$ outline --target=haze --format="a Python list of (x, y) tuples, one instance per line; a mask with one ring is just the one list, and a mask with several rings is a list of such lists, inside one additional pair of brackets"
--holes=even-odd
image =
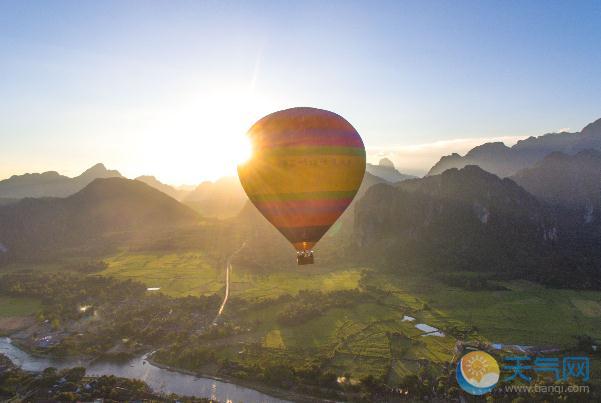
[(249, 3), (245, 2), (3, 2), (0, 6), (0, 51), (4, 55), (0, 68), (0, 141), (0, 179), (16, 173), (56, 170), (74, 176), (99, 160), (131, 177), (152, 173), (168, 184), (193, 183), (235, 173), (236, 162), (246, 154), (242, 135), (262, 115), (288, 107), (304, 105), (332, 110), (346, 117), (362, 135), (372, 162), (383, 155), (391, 156), (401, 171), (422, 175), (441, 155), (464, 151), (489, 139), (515, 139), (568, 128), (579, 130), (599, 112), (601, 81), (599, 72), (601, 32), (598, 28), (600, 5), (594, 2), (546, 3), (536, 2), (504, 4), (502, 11), (492, 3), (470, 2), (425, 5), (421, 2), (380, 2), (376, 5), (354, 2)]

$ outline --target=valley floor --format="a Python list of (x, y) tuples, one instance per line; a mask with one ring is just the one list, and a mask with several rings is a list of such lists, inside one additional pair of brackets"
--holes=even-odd
[[(232, 267), (230, 299), (218, 324), (210, 325), (215, 312), (205, 313), (184, 309), (177, 320), (199, 323), (181, 330), (177, 324), (169, 327), (178, 336), (141, 340), (123, 324), (113, 323), (115, 331), (104, 335), (113, 338), (104, 352), (120, 343), (129, 347), (120, 351), (128, 353), (145, 346), (159, 349), (152, 359), (158, 364), (209, 375), (242, 381), (259, 388), (263, 385), (284, 390), (295, 384), (294, 393), (332, 399), (360, 399), (373, 394), (388, 393), (394, 388), (421, 396), (428, 394), (452, 399), (458, 394), (451, 364), (468, 346), (489, 350), (499, 357), (514, 353), (516, 345), (538, 355), (543, 350), (560, 354), (577, 351), (581, 339), (601, 340), (601, 293), (550, 289), (524, 281), (501, 282), (499, 290), (467, 290), (451, 286), (424, 276), (382, 272), (360, 267), (330, 268), (316, 267), (295, 271), (276, 271), (257, 273), (239, 264)], [(162, 293), (168, 295), (175, 311), (191, 295), (209, 300), (217, 292), (213, 309), (218, 306), (223, 292), (225, 272), (209, 263), (200, 252), (168, 254), (122, 252), (104, 259), (108, 264), (106, 270), (85, 276), (109, 276), (121, 280), (134, 279), (160, 291), (146, 291), (149, 299)], [(5, 333), (13, 332), (19, 327), (37, 326), (35, 336), (30, 332), (30, 340), (45, 337), (35, 316), (46, 309), (34, 295), (22, 297), (3, 296), (0, 324)], [(91, 330), (81, 319), (56, 325), (64, 332), (85, 334)], [(593, 354), (591, 381), (594, 385), (601, 380), (601, 359)], [(410, 381), (417, 374), (419, 383), (431, 385), (427, 390), (415, 390)], [(81, 351), (71, 334), (67, 334), (72, 351)], [(106, 306), (96, 306), (96, 313), (106, 311)], [(502, 350), (494, 350), (493, 345), (503, 344)]]

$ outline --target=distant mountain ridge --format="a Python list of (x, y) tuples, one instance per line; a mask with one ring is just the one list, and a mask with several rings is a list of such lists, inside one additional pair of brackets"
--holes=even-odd
[(184, 196), (181, 201), (203, 215), (208, 217), (229, 218), (234, 217), (240, 213), (248, 199), (237, 177), (223, 177), (214, 182), (205, 181)]
[(506, 177), (516, 174), (519, 170), (530, 167), (552, 152), (561, 152), (567, 154), (573, 154), (588, 149), (601, 150), (601, 118), (589, 124), (579, 132), (571, 133), (566, 132), (556, 133), (550, 133), (537, 137), (531, 137), (518, 141), (513, 147), (508, 147), (502, 142), (488, 143), (472, 148), (464, 157), (456, 153), (442, 157), (429, 171), (427, 175), (437, 175), (451, 168), (462, 168), (467, 165), (477, 165), (487, 171), (502, 177)]
[(36, 198), (45, 197), (65, 197), (73, 194), (81, 190), (95, 179), (102, 178), (123, 177), (117, 170), (108, 170), (103, 164), (99, 163), (90, 168), (77, 177), (71, 178), (60, 174), (54, 171), (50, 171), (42, 173), (30, 173), (22, 175), (14, 175), (7, 179), (0, 181), (0, 198), (11, 199), (19, 199), (27, 197), (32, 197)]
[[(143, 175), (134, 179), (143, 183), (185, 204), (207, 217), (230, 218), (239, 213), (247, 199), (237, 177), (223, 177), (214, 182), (206, 181), (191, 189), (178, 188), (161, 182), (156, 177), (149, 175)], [(22, 175), (14, 175), (8, 179), (0, 181), (0, 206), (14, 203), (24, 198), (67, 197), (77, 193), (97, 178), (126, 178), (117, 171), (108, 169), (100, 162), (76, 177), (71, 178), (52, 171), (41, 173), (30, 173)]]
[(513, 180), (528, 191), (542, 200), (550, 204), (570, 208), (584, 208), (592, 214), (595, 210), (601, 210), (601, 151), (593, 150), (585, 150), (572, 155), (557, 152), (551, 153), (533, 167), (524, 169), (512, 176)]
[(371, 174), (378, 177), (383, 179), (391, 183), (395, 183), (403, 180), (415, 178), (415, 176), (404, 174), (398, 171), (391, 160), (387, 158), (382, 158), (377, 165), (369, 163), (366, 164), (366, 171)]
[[(213, 182), (206, 181), (191, 189), (178, 188), (161, 182), (156, 177), (149, 175), (143, 175), (134, 179), (148, 185), (181, 202), (195, 210), (205, 217), (228, 218), (236, 216), (242, 209), (247, 201), (247, 197), (237, 177), (223, 177)], [(27, 197), (37, 198), (48, 197), (67, 197), (81, 190), (95, 179), (116, 177), (125, 178), (118, 171), (107, 169), (103, 164), (99, 163), (90, 168), (77, 177), (71, 178), (52, 171), (41, 173), (30, 173), (22, 175), (14, 175), (8, 179), (0, 181), (0, 206), (10, 204)], [(382, 159), (378, 165), (367, 164), (367, 172), (371, 172), (375, 176), (392, 183), (412, 178), (412, 176), (402, 174), (394, 168), (393, 163), (387, 159)]]
[(190, 193), (190, 191), (185, 190), (160, 182), (156, 177), (148, 175), (140, 176), (134, 179), (140, 181), (158, 190), (179, 201), (180, 201)]

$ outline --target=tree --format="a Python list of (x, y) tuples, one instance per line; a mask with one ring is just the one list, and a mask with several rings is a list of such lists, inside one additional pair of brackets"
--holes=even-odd
[(84, 367), (75, 367), (73, 368), (67, 369), (62, 372), (62, 376), (68, 381), (76, 383), (78, 382), (85, 376), (86, 370)]

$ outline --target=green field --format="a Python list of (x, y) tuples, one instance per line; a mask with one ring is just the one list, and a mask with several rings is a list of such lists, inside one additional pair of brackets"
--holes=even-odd
[(267, 274), (253, 274), (243, 268), (234, 266), (231, 275), (231, 295), (249, 299), (261, 300), (268, 298), (274, 298), (284, 294), (296, 295), (301, 290), (318, 290), (324, 292), (353, 289), (357, 288), (361, 275), (361, 269), (353, 269), (337, 271), (311, 270), (305, 270), (285, 271)]
[(205, 295), (215, 293), (225, 286), (225, 274), (223, 268), (217, 268), (208, 262), (203, 253), (199, 251), (197, 252), (163, 253), (141, 253), (125, 252), (103, 259), (109, 264), (108, 268), (97, 274), (124, 279), (132, 279), (142, 282), (148, 287), (159, 287), (161, 292), (176, 297)]
[[(395, 382), (416, 369), (418, 359), (428, 359), (437, 364), (444, 364), (452, 359), (456, 339), (447, 335), (443, 337), (422, 336), (423, 332), (414, 327), (417, 322), (402, 321), (403, 317), (408, 311), (375, 303), (359, 303), (348, 306), (329, 309), (321, 315), (298, 325), (283, 326), (277, 322), (277, 314), (283, 310), (284, 306), (274, 305), (252, 311), (244, 319), (251, 321), (258, 321), (259, 325), (251, 339), (244, 340), (248, 343), (259, 343), (262, 348), (241, 353), (227, 344), (220, 347), (217, 355), (242, 362), (250, 366), (260, 363), (270, 363), (285, 362), (300, 365), (317, 361), (331, 371), (338, 374), (350, 373), (357, 379), (371, 374), (377, 376), (387, 374), (392, 365), (391, 381)], [(408, 344), (404, 349), (400, 347), (403, 340)]]
[[(601, 324), (598, 320), (601, 306), (601, 292), (547, 289), (538, 285), (522, 281), (505, 282), (508, 291), (468, 291), (448, 286), (428, 278), (413, 276), (409, 278), (393, 274), (371, 272), (362, 283), (380, 294), (379, 302), (358, 302), (348, 306), (328, 309), (320, 315), (297, 325), (282, 325), (277, 320), (278, 315), (285, 310), (286, 303), (265, 306), (245, 313), (243, 319), (258, 325), (244, 342), (260, 346), (240, 352), (239, 339), (232, 339), (236, 344), (223, 343), (218, 349), (218, 355), (252, 366), (258, 364), (285, 362), (295, 365), (317, 362), (338, 374), (351, 373), (355, 379), (368, 375), (387, 375), (390, 382), (394, 384), (404, 376), (416, 372), (419, 360), (426, 359), (433, 363), (435, 373), (452, 360), (458, 339), (501, 343), (568, 347), (574, 345), (578, 335), (589, 335), (597, 339), (601, 338)], [(328, 291), (358, 288), (363, 271), (358, 269), (326, 272), (293, 272), (254, 276), (249, 274), (237, 277), (236, 293), (240, 296), (257, 300), (276, 297), (284, 293), (294, 295), (303, 289)], [(414, 326), (419, 323), (433, 326), (445, 332), (443, 337), (423, 336), (423, 332)], [(402, 321), (405, 315), (414, 317), (416, 321)], [(455, 336), (465, 331), (465, 336)]]
[[(387, 304), (410, 312), (422, 322), (437, 327), (474, 327), (483, 339), (497, 343), (562, 346), (573, 344), (577, 335), (588, 335), (597, 339), (601, 339), (601, 292), (550, 289), (525, 281), (514, 281), (502, 283), (509, 291), (468, 291), (449, 286), (421, 276), (371, 272), (367, 285), (388, 293)], [(155, 253), (126, 251), (104, 259), (110, 267), (98, 274), (142, 281), (147, 287), (160, 287), (162, 292), (175, 297), (190, 295), (205, 295), (222, 292), (225, 282), (224, 267), (214, 267), (202, 252)], [(295, 295), (302, 290), (317, 290), (325, 292), (358, 288), (365, 268), (351, 268), (334, 270), (317, 266), (295, 270), (257, 273), (246, 267), (234, 264), (231, 274), (231, 296), (256, 301), (273, 298), (286, 294)], [(344, 316), (358, 316), (364, 307), (347, 312), (331, 312), (322, 319), (322, 323), (308, 323), (295, 330), (304, 345), (315, 345), (317, 340), (329, 340), (332, 335), (331, 324), (338, 323)], [(261, 329), (266, 334), (271, 331), (268, 346), (295, 346), (299, 345), (286, 329), (268, 328), (264, 325)], [(3, 271), (35, 270), (50, 271), (59, 270), (60, 264), (34, 265), (6, 266)], [(386, 311), (379, 308), (360, 315), (379, 321), (386, 317)], [(278, 314), (270, 314), (269, 310), (255, 313), (264, 320)]]
[[(269, 271), (264, 268), (252, 268), (234, 262), (230, 276), (230, 295), (232, 299), (225, 308), (224, 322), (239, 331), (205, 341), (218, 358), (237, 362), (245, 368), (277, 366), (283, 363), (299, 368), (314, 365), (337, 375), (351, 374), (351, 378), (357, 380), (369, 375), (385, 377), (391, 385), (399, 384), (403, 377), (417, 372), (424, 359), (431, 363), (429, 369), (435, 374), (442, 374), (452, 360), (459, 340), (509, 344), (562, 347), (574, 347), (578, 336), (590, 336), (594, 339), (601, 340), (601, 292), (551, 289), (526, 281), (499, 282), (507, 289), (502, 291), (470, 291), (447, 285), (430, 277), (410, 274), (380, 272), (361, 267), (331, 268), (320, 266), (290, 270)], [(148, 287), (159, 287), (162, 293), (175, 297), (221, 293), (225, 285), (225, 268), (223, 263), (217, 266), (201, 251), (169, 253), (124, 251), (102, 259), (109, 265), (106, 270), (93, 274), (140, 281)], [(0, 317), (23, 316), (39, 311), (41, 307), (37, 300), (0, 298)], [(296, 323), (284, 320), (291, 311), (312, 301), (316, 304), (328, 304), (330, 300), (343, 302), (327, 305)], [(424, 332), (416, 328), (416, 324), (425, 324), (441, 330), (445, 336), (424, 336)], [(40, 266), (41, 271), (58, 270), (55, 266)], [(358, 290), (354, 293), (328, 294), (345, 290)], [(303, 290), (321, 291), (315, 294), (299, 294)], [(413, 317), (414, 321), (404, 320), (405, 316)], [(285, 295), (292, 296), (268, 302)]]
[(33, 314), (37, 312), (41, 309), (41, 305), (40, 301), (32, 298), (16, 298), (4, 296), (0, 296), (0, 317), (14, 317), (25, 316)]
[[(356, 379), (369, 375), (384, 375), (389, 373), (392, 383), (416, 370), (418, 359), (428, 359), (435, 363), (444, 364), (452, 359), (456, 339), (449, 335), (442, 337), (431, 336), (423, 337), (423, 333), (414, 326), (418, 323), (424, 323), (442, 328), (460, 323), (430, 310), (422, 310), (424, 301), (407, 293), (401, 300), (390, 303), (359, 301), (348, 306), (327, 309), (323, 314), (297, 325), (282, 325), (276, 319), (286, 308), (286, 303), (269, 305), (244, 313), (243, 320), (257, 324), (254, 332), (244, 342), (253, 344), (258, 343), (261, 347), (241, 352), (226, 343), (219, 348), (217, 355), (242, 362), (247, 365), (284, 362), (300, 365), (316, 361), (338, 374), (351, 373)], [(331, 271), (315, 269), (311, 271), (293, 271), (254, 276), (249, 274), (234, 276), (234, 295), (259, 301), (285, 294), (295, 295), (301, 290), (319, 290), (323, 292), (358, 289), (365, 269), (354, 269)], [(416, 317), (416, 322), (402, 321), (405, 314)], [(399, 347), (404, 342), (409, 345), (404, 348)]]
[[(148, 287), (160, 287), (161, 292), (175, 297), (205, 295), (220, 292), (225, 285), (225, 267), (215, 267), (207, 261), (202, 252), (158, 253), (135, 253), (126, 251), (103, 259), (110, 266), (98, 274), (117, 278), (138, 280)], [(357, 288), (361, 275), (361, 269), (353, 269), (332, 272), (324, 269), (253, 274), (243, 267), (233, 265), (230, 279), (231, 295), (248, 299), (262, 299), (276, 297), (285, 294), (295, 295), (301, 290), (320, 290), (324, 292)]]
[(64, 269), (64, 262), (40, 263), (27, 263), (13, 263), (5, 265), (0, 267), (0, 276), (5, 273), (9, 273), (27, 271), (31, 270), (37, 272), (54, 272), (59, 271)]
[(390, 291), (399, 302), (416, 306), (420, 301), (430, 306), (431, 322), (437, 324), (441, 320), (453, 321), (477, 328), (479, 334), (492, 342), (511, 344), (544, 345), (560, 346), (574, 344), (576, 335), (589, 335), (597, 339), (601, 338), (601, 323), (599, 319), (601, 303), (601, 291), (587, 291), (548, 289), (539, 285), (524, 281), (515, 281), (501, 283), (510, 291), (468, 291), (455, 288), (423, 278), (398, 278), (388, 275), (377, 275), (372, 279), (374, 284)]

